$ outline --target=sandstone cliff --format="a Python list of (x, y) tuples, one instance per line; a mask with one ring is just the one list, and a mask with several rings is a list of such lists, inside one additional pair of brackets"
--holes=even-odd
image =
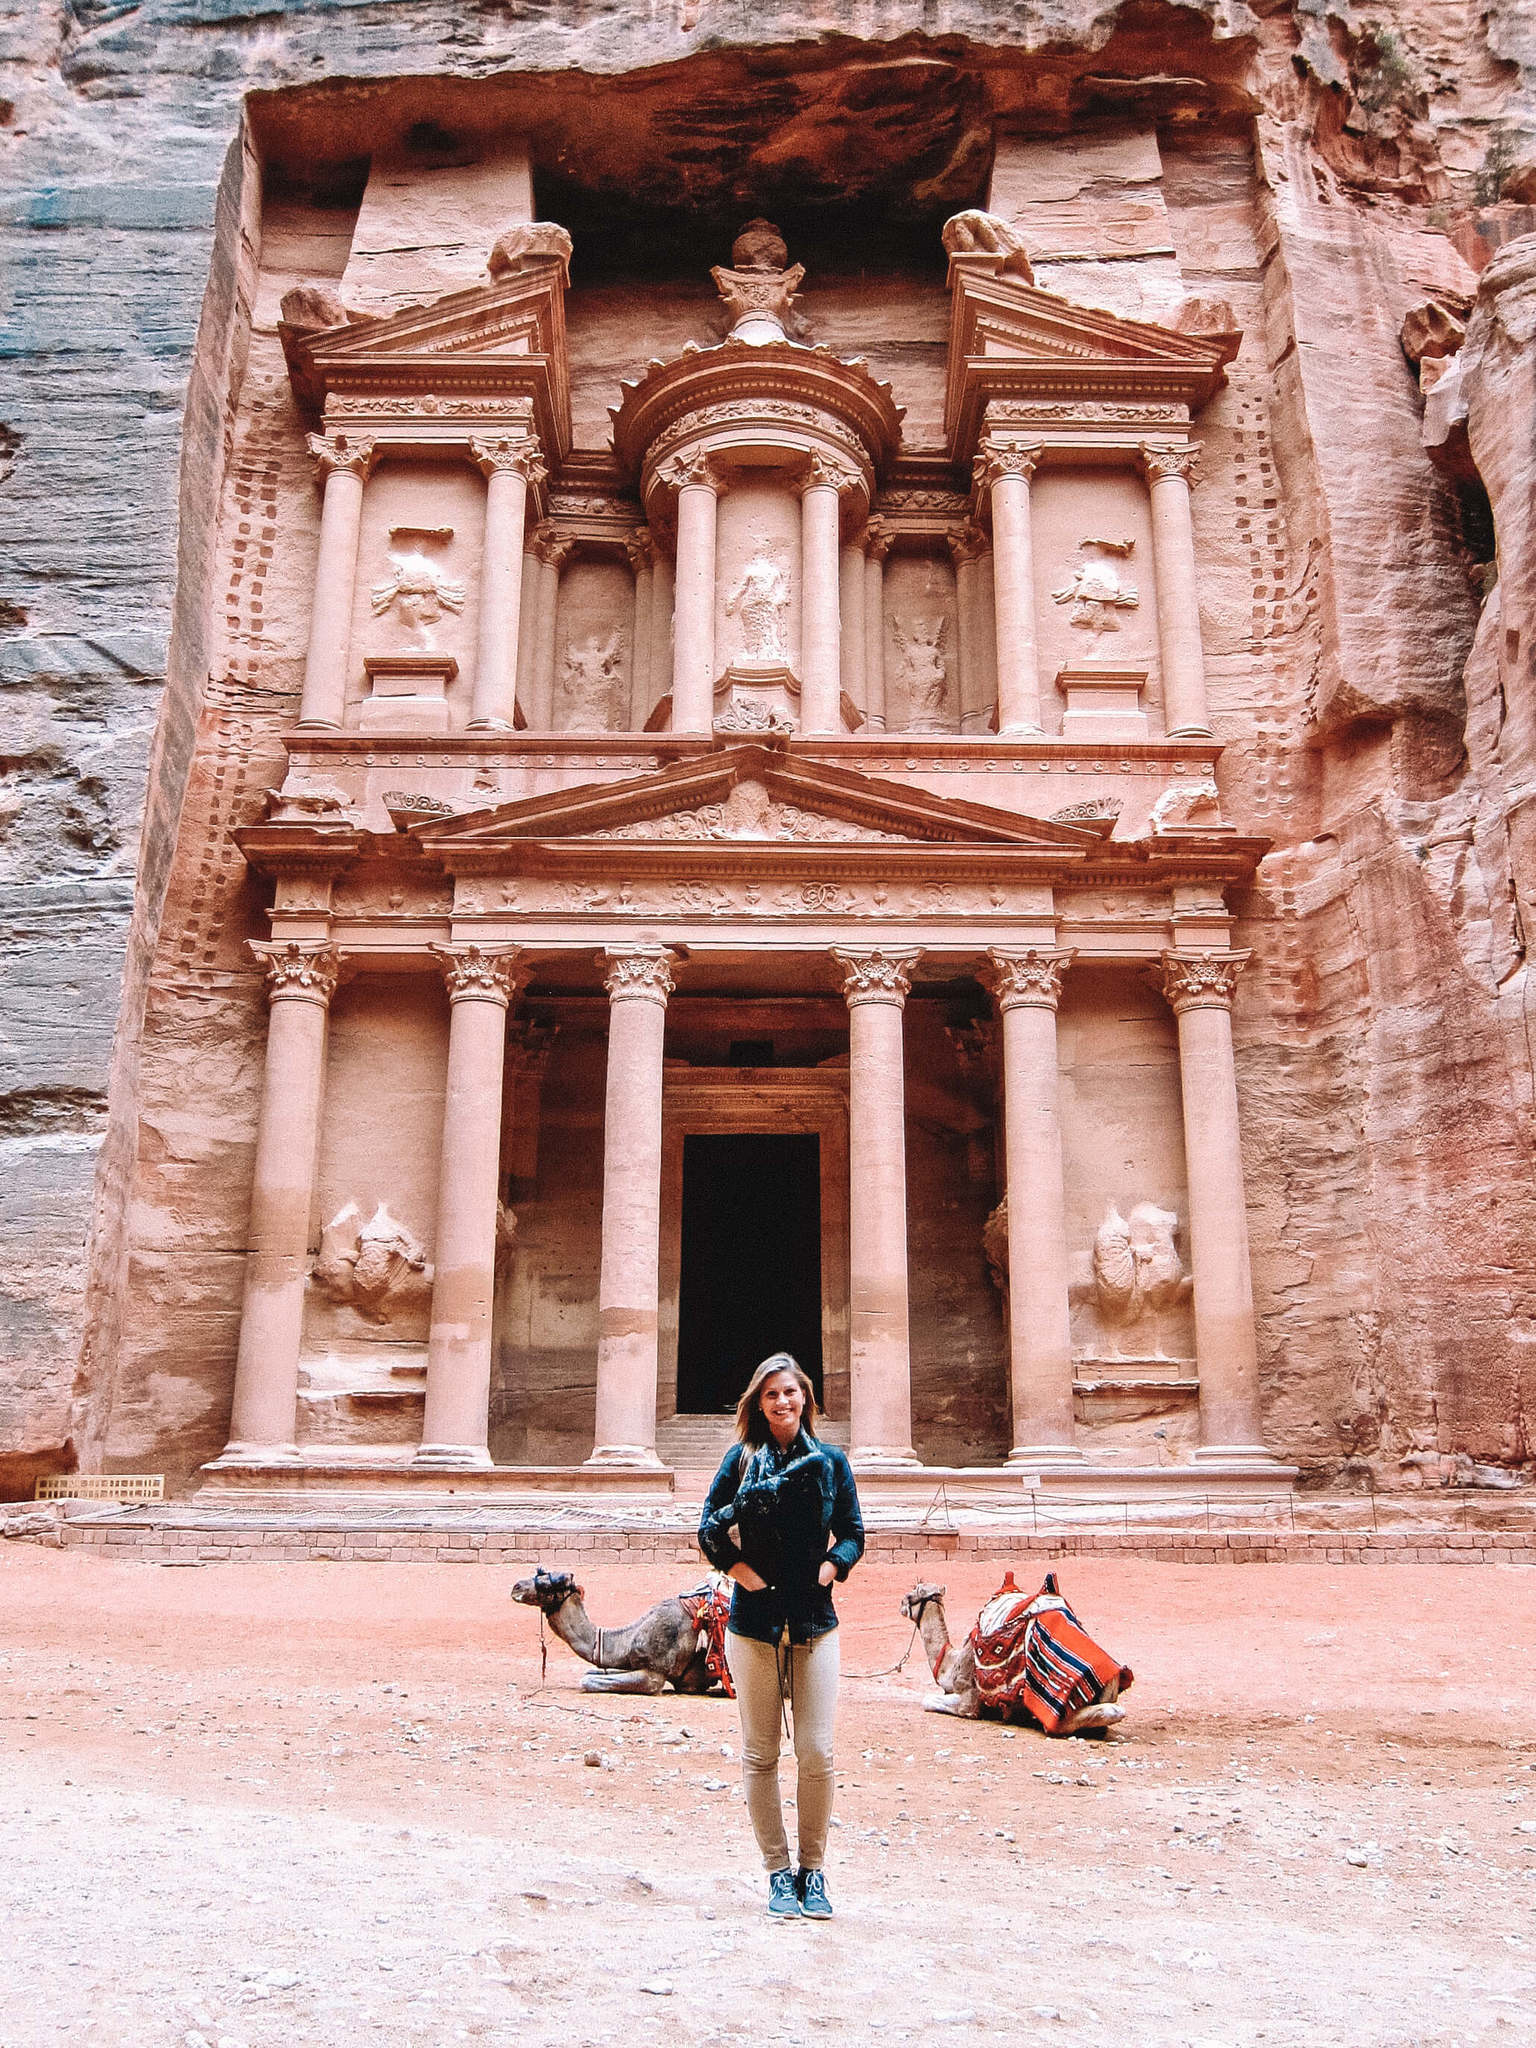
[[(720, 166), (756, 162), (814, 197), (900, 176), (927, 209), (966, 199), (999, 122), (1075, 152), (1130, 125), (1167, 138), (1160, 197), (1183, 286), (1234, 300), (1263, 355), (1228, 424), (1242, 458), (1239, 496), (1200, 508), (1203, 544), (1252, 568), (1252, 609), (1207, 621), (1208, 646), (1263, 682), (1222, 713), (1228, 815), (1276, 841), (1244, 914), (1257, 961), (1238, 1019), (1270, 1441), (1322, 1478), (1369, 1467), (1381, 1485), (1441, 1472), (1455, 1455), (1525, 1467), (1536, 1405), (1529, 924), (1536, 579), (1536, 242), (1536, 29), (1520, 0), (1364, 9), (1330, 0), (853, 4), (824, 11), (708, 0), (560, 0), (538, 11), (407, 0), (239, 14), (205, 0), (17, 2), (0, 17), (7, 365), (0, 404), (0, 855), (6, 927), (0, 1017), (0, 1492), (50, 1466), (136, 1459), (185, 1418), (212, 1431), (195, 1373), (154, 1381), (153, 1356), (195, 1332), (214, 1382), (237, 1298), (240, 1224), (198, 1246), (199, 1288), (162, 1263), (178, 1182), (250, 1132), (200, 1113), (249, 1064), (255, 989), (241, 984), (185, 1033), (177, 1110), (144, 1117), (139, 1055), (147, 995), (173, 1010), (223, 958), (187, 917), (190, 893), (239, 895), (238, 873), (195, 873), (207, 821), (242, 823), (284, 714), (282, 661), (254, 676), (229, 657), (230, 589), (218, 579), (215, 543), (246, 364), (274, 335), (256, 288), (274, 165), (312, 157), (350, 238), (359, 167), (386, 127), (471, 153), (506, 120), (643, 191), (662, 135), (705, 211), (741, 206)], [(1425, 450), (1423, 392), (1399, 340), (1407, 315), (1429, 302), (1468, 326), (1458, 365), (1466, 455)], [(1093, 171), (1063, 182), (1089, 265), (1120, 290), (1128, 181)], [(233, 791), (197, 753), (199, 729), (244, 707), (249, 756)], [(250, 574), (257, 577), (283, 453), (280, 434), (249, 471)], [(123, 1302), (133, 1300), (137, 1370), (114, 1433)], [(147, 1160), (161, 1169), (148, 1221), (129, 1202)], [(312, 245), (291, 255), (294, 275), (342, 273)], [(176, 863), (184, 898), (165, 919)]]

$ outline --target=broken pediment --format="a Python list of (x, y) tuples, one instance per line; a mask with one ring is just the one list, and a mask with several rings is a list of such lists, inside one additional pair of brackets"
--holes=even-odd
[(967, 462), (973, 454), (988, 404), (1010, 402), (1044, 421), (1052, 417), (1115, 418), (1124, 424), (1184, 421), (1219, 389), (1241, 339), (1237, 334), (1194, 335), (1077, 304), (1015, 275), (957, 267), (953, 278), (945, 425), (951, 459)]
[(678, 764), (655, 774), (604, 786), (586, 785), (447, 819), (414, 820), (405, 829), (425, 849), (458, 865), (463, 856), (518, 841), (651, 844), (930, 845), (1047, 849), (1053, 852), (1086, 853), (1101, 844), (1104, 826), (1039, 820), (952, 799), (823, 763), (792, 761), (777, 749), (744, 745)]
[(531, 411), (531, 421), (548, 456), (562, 461), (571, 443), (569, 381), (564, 316), (565, 264), (553, 253), (426, 304), (407, 307), (386, 316), (315, 329), (283, 322), (280, 331), (296, 400), (311, 413), (323, 409), (327, 420), (411, 417), (429, 430), (433, 422), (475, 417), (495, 420), (510, 400)]

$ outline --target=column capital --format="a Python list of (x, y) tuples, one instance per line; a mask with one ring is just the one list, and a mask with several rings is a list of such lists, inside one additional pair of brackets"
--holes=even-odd
[(654, 540), (649, 527), (642, 527), (634, 530), (623, 543), (629, 566), (633, 574), (637, 575), (654, 566), (656, 551)]
[(482, 947), (476, 944), (446, 945), (433, 943), (429, 950), (438, 959), (443, 971), (451, 1003), (467, 1000), (491, 1001), (504, 1008), (511, 1002), (526, 974), (518, 965), (523, 948), (515, 946)]
[(627, 1000), (648, 1000), (664, 1006), (675, 985), (671, 970), (677, 955), (664, 945), (628, 948), (608, 948), (598, 955), (599, 964), (604, 967), (604, 985), (612, 1002)]
[(549, 521), (541, 521), (535, 529), (528, 549), (539, 561), (560, 571), (574, 550), (576, 542), (572, 538), (559, 535)]
[(669, 490), (680, 492), (687, 488), (706, 488), (718, 497), (723, 494), (726, 485), (708, 454), (698, 450), (674, 455), (662, 463), (655, 472), (656, 481)]
[(1138, 447), (1138, 462), (1150, 486), (1171, 479), (1179, 479), (1192, 488), (1199, 480), (1200, 448), (1193, 446), (1164, 446), (1143, 442)]
[(978, 490), (987, 491), (1003, 478), (1018, 477), (1028, 481), (1034, 475), (1043, 451), (1040, 443), (1019, 443), (999, 440), (989, 435), (981, 443), (973, 462), (973, 479)]
[(1076, 956), (1075, 949), (1056, 950), (1031, 948), (1018, 951), (989, 948), (988, 956), (993, 968), (987, 978), (1001, 1013), (1017, 1007), (1037, 1007), (1055, 1010), (1059, 1004), (1063, 975)]
[(840, 461), (819, 451), (811, 453), (797, 480), (797, 487), (802, 495), (811, 489), (830, 488), (841, 494), (857, 487), (862, 480), (858, 472), (852, 465)]
[(1166, 951), (1161, 954), (1162, 992), (1177, 1016), (1199, 1008), (1232, 1009), (1237, 975), (1251, 956), (1248, 950), (1225, 953), (1198, 954)]
[(894, 531), (886, 520), (877, 516), (869, 519), (866, 525), (864, 540), (865, 552), (869, 559), (883, 564), (890, 553), (894, 538)]
[(508, 437), (474, 436), (468, 443), (470, 458), (475, 467), (488, 478), (496, 474), (517, 474), (531, 485), (540, 485), (546, 481), (548, 472), (537, 437)]
[(248, 950), (255, 961), (265, 969), (269, 1002), (298, 999), (328, 1006), (340, 974), (340, 957), (329, 941), (286, 941), (248, 941)]
[(843, 993), (850, 1008), (866, 1002), (882, 1002), (902, 1007), (910, 990), (910, 971), (921, 957), (921, 948), (897, 949), (876, 948), (855, 950), (834, 947), (829, 949), (833, 958), (844, 967)]
[(335, 473), (354, 475), (364, 482), (370, 475), (377, 459), (377, 444), (373, 437), (332, 429), (322, 434), (311, 433), (306, 436), (306, 444), (323, 484)]
[(950, 529), (945, 536), (947, 546), (956, 569), (979, 560), (988, 552), (990, 543), (986, 534), (974, 521), (968, 521), (963, 525)]

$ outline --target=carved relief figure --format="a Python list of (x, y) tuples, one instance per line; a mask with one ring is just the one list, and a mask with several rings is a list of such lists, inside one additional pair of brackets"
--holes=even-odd
[(786, 623), (790, 591), (789, 572), (773, 559), (773, 543), (760, 532), (752, 535), (752, 552), (725, 606), (727, 615), (740, 618), (742, 641), (740, 661), (745, 666), (781, 666), (787, 662)]
[(1127, 1220), (1111, 1202), (1095, 1236), (1092, 1252), (1093, 1285), (1099, 1312), (1105, 1323), (1124, 1328), (1173, 1307), (1189, 1297), (1193, 1285), (1185, 1274), (1177, 1247), (1179, 1220), (1175, 1214), (1149, 1202), (1134, 1206)]
[(571, 730), (608, 730), (614, 721), (614, 696), (621, 677), (624, 649), (620, 630), (616, 628), (602, 641), (595, 633), (566, 650), (563, 665), (563, 683)]
[(396, 527), (390, 529), (392, 548), (389, 556), (390, 576), (372, 587), (371, 604), (374, 617), (382, 617), (393, 610), (423, 648), (434, 646), (433, 629), (446, 613), (461, 614), (465, 604), (465, 584), (452, 578), (426, 552), (427, 546), (451, 540), (453, 529)]
[(1126, 558), (1134, 551), (1134, 539), (1115, 541), (1088, 537), (1079, 542), (1079, 553), (1086, 558), (1078, 560), (1067, 583), (1051, 593), (1054, 603), (1068, 606), (1068, 621), (1072, 626), (1098, 634), (1120, 630), (1119, 611), (1138, 607), (1140, 598), (1135, 587), (1122, 581), (1114, 558)]
[(1193, 784), (1176, 784), (1164, 792), (1152, 807), (1151, 824), (1155, 833), (1192, 825), (1218, 826), (1222, 823), (1219, 792), (1213, 781), (1203, 780)]
[(350, 1306), (368, 1321), (381, 1325), (390, 1324), (401, 1311), (422, 1311), (430, 1305), (434, 1270), (420, 1242), (379, 1203), (372, 1217), (365, 1221), (360, 1207), (350, 1200), (323, 1228), (319, 1253), (311, 1274), (313, 1285), (340, 1305)]
[(925, 619), (892, 615), (891, 628), (900, 655), (895, 680), (898, 691), (905, 691), (908, 708), (907, 731), (920, 734), (936, 733), (948, 730), (944, 715), (948, 686), (946, 651), (950, 622), (947, 617)]

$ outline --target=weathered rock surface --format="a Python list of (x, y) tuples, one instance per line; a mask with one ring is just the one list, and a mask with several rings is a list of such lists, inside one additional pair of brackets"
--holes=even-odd
[[(517, 202), (483, 178), (484, 218), (463, 219), (460, 172), (511, 127), (526, 130), (581, 262), (580, 190), (692, 205), (707, 232), (784, 193), (933, 221), (975, 202), (998, 122), (1028, 133), (1041, 175), (1022, 181), (1013, 217), (1045, 286), (1134, 315), (1175, 319), (1181, 302), (1227, 300), (1251, 339), (1209, 429), (1228, 482), (1195, 498), (1203, 552), (1221, 571), (1205, 625), (1229, 816), (1277, 841), (1246, 911), (1255, 960), (1237, 1019), (1270, 1441), (1322, 1476), (1363, 1459), (1382, 1483), (1416, 1477), (1427, 1454), (1523, 1465), (1536, 1409), (1532, 1039), (1526, 946), (1536, 859), (1529, 800), (1536, 774), (1536, 258), (1526, 157), (1536, 124), (1536, 28), (1520, 0), (1469, 11), (1404, 0), (1385, 29), (1334, 0), (1135, 6), (957, 0), (939, 10), (875, 0), (855, 11), (560, 0), (531, 18), (439, 0), (308, 7), (259, 27), (209, 0), (78, 4), (0, 15), (4, 372), (0, 410), (0, 1494), (72, 1460), (192, 1465), (224, 1435), (261, 1036), (259, 992), (237, 949), (255, 914), (227, 837), (276, 778), (301, 663), (315, 507), (275, 336), (283, 292), (328, 279), (350, 313), (372, 313), (473, 280)], [(1478, 485), (1442, 478), (1423, 449), (1420, 393), (1398, 337), (1415, 306), (1462, 306), (1477, 291), (1459, 366)], [(359, 215), (363, 160), (393, 148), (442, 180), (437, 232), (405, 250)], [(940, 336), (903, 344), (918, 407)], [(702, 308), (679, 287), (679, 340)]]

